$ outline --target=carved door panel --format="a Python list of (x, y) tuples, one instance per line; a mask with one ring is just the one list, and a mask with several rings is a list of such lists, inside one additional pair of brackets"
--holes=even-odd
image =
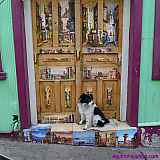
[(34, 33), (36, 37), (35, 41), (37, 42), (37, 46), (52, 46), (52, 40), (53, 36), (52, 32), (53, 28), (52, 21), (53, 17), (52, 12), (52, 0), (47, 0), (43, 1), (35, 0), (36, 1), (32, 1), (32, 6), (34, 7), (33, 12), (34, 25), (33, 27), (35, 31), (35, 33)]
[(119, 96), (120, 96), (119, 94), (118, 81), (104, 81), (103, 84), (103, 92), (102, 94), (103, 110), (106, 116), (109, 118), (119, 119)]
[(116, 110), (117, 105), (117, 101), (116, 99), (118, 95), (117, 94), (117, 82), (115, 81), (104, 81), (103, 84), (103, 95), (102, 93), (103, 97), (103, 103), (104, 111), (111, 111)]
[(58, 4), (58, 38), (59, 46), (63, 47), (67, 47), (71, 49), (71, 48), (75, 46), (75, 1), (73, 0), (57, 0)]
[(40, 102), (41, 108), (40, 106), (41, 113), (49, 113), (47, 114), (51, 113), (60, 112), (59, 105), (60, 98), (60, 94), (59, 89), (60, 91), (60, 85), (55, 82), (56, 83), (52, 82), (41, 82), (40, 85), (40, 98), (41, 104)]
[(75, 112), (75, 105), (76, 107), (75, 100), (75, 82), (73, 81), (65, 81), (61, 82), (61, 111), (64, 112)]

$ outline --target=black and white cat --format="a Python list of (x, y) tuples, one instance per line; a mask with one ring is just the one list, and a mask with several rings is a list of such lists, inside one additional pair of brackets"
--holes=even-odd
[(86, 122), (85, 129), (87, 129), (93, 126), (96, 127), (102, 127), (107, 123), (109, 123), (109, 120), (106, 118), (105, 117), (103, 113), (97, 106), (93, 101), (93, 95), (91, 94), (87, 94), (83, 93), (80, 97), (77, 105), (80, 115), (80, 119), (81, 117), (79, 124), (84, 124), (82, 123)]

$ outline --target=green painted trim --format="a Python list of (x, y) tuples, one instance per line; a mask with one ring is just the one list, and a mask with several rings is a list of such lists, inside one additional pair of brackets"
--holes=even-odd
[(147, 126), (160, 126), (160, 121), (158, 122), (150, 122), (142, 123), (138, 123), (139, 128), (140, 127)]
[(0, 81), (0, 110), (1, 108), (0, 115), (0, 132), (5, 132), (7, 133), (12, 131), (12, 126), (11, 128), (12, 120), (12, 115), (15, 114), (19, 115), (19, 105), (17, 87), (16, 69), (15, 60), (15, 54), (14, 47), (13, 34), (12, 21), (12, 17), (11, 0), (5, 0), (0, 6), (0, 17), (2, 24), (1, 22), (0, 29), (0, 40), (1, 54), (3, 69), (7, 74), (7, 79), (4, 81)]
[(160, 125), (160, 81), (152, 81), (152, 69), (153, 49), (153, 44), (154, 26), (155, 6), (155, 0), (147, 0), (143, 1), (143, 11), (142, 30), (142, 39), (141, 56), (140, 75), (140, 88), (139, 107), (138, 124), (141, 125), (149, 126), (156, 125)]

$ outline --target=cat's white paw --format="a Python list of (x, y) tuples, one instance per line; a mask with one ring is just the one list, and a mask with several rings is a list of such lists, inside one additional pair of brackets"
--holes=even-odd
[(88, 125), (84, 125), (86, 126), (82, 129), (86, 130), (89, 129)]
[(79, 123), (81, 126), (83, 123), (82, 119)]

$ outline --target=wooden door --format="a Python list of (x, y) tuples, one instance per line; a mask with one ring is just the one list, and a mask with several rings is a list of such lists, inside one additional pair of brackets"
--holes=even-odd
[(94, 100), (97, 104), (102, 110), (108, 118), (114, 118), (119, 119), (120, 115), (119, 114), (120, 104), (119, 99), (120, 101), (120, 74), (121, 68), (120, 64), (122, 39), (121, 41), (122, 33), (122, 0), (99, 0), (95, 1), (91, 0), (82, 0), (81, 4), (82, 12), (82, 21), (81, 19), (82, 26), (82, 55), (81, 59), (83, 63), (82, 64), (83, 71), (82, 75), (82, 90), (83, 92), (87, 90), (93, 93)]
[(120, 72), (121, 68), (119, 60), (121, 56), (122, 15), (122, 0), (52, 0), (32, 0), (33, 33), (34, 57), (36, 76), (37, 100), (39, 120), (43, 120), (43, 115), (48, 114), (53, 115), (59, 113), (65, 113), (76, 112), (76, 101), (82, 92), (92, 93), (96, 104), (101, 108), (108, 117), (119, 119), (119, 114)]

